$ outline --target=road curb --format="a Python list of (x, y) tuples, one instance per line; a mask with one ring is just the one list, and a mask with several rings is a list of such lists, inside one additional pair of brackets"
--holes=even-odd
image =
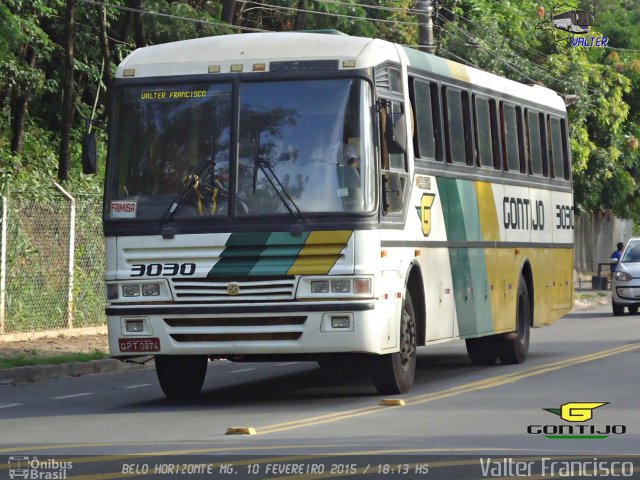
[(149, 368), (153, 366), (153, 361), (143, 365), (130, 363), (126, 363), (113, 359), (106, 359), (84, 362), (77, 362), (52, 365), (24, 366), (4, 369), (0, 369), (0, 385), (15, 385), (35, 382), (48, 379), (70, 376), (80, 376), (90, 374), (144, 368)]

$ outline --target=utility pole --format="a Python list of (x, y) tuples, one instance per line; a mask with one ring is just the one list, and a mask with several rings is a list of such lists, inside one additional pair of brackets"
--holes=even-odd
[(436, 45), (435, 45), (433, 28), (434, 0), (418, 0), (416, 3), (416, 9), (418, 10), (419, 30), (419, 38), (420, 50), (429, 53), (434, 54), (436, 50)]

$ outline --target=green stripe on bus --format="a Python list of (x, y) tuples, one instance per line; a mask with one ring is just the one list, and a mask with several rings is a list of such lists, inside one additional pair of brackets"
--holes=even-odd
[[(484, 249), (480, 248), (456, 248), (449, 250), (449, 254), (458, 327), (461, 336), (469, 336), (493, 331), (492, 313)], [(479, 241), (482, 237), (480, 229), (479, 211), (476, 188), (472, 181), (438, 178), (437, 181), (441, 199), (448, 241)]]
[(448, 77), (452, 76), (449, 66), (446, 60), (408, 47), (404, 47), (404, 50), (408, 57), (410, 65), (413, 67), (427, 71), (433, 72)]
[(207, 277), (238, 275), (239, 276), (248, 276), (256, 264), (266, 247), (266, 243), (271, 233), (269, 232), (257, 232), (255, 233), (232, 233), (226, 243), (225, 248), (220, 255), (220, 259), (209, 272)]
[(269, 237), (267, 241), (267, 246), (263, 251), (260, 258), (252, 269), (249, 275), (286, 275), (297, 259), (300, 252), (305, 247), (305, 242), (309, 236), (310, 232), (305, 232), (301, 235), (295, 236), (287, 232), (274, 232)]

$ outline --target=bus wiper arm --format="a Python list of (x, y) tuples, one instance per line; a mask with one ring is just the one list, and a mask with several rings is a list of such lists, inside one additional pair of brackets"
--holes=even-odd
[(161, 221), (164, 223), (168, 222), (173, 216), (175, 213), (183, 204), (189, 196), (193, 187), (197, 182), (198, 175), (190, 174), (187, 181), (180, 192), (176, 196), (169, 207), (165, 212), (161, 218)]
[(306, 223), (306, 219), (303, 214), (282, 183), (268, 162), (259, 158), (255, 158), (254, 162), (253, 189), (253, 193), (255, 193), (257, 178), (257, 167), (261, 170), (278, 196), (289, 212), (299, 223)]
[(164, 223), (168, 222), (173, 216), (178, 209), (182, 206), (189, 196), (193, 187), (199, 182), (202, 177), (207, 171), (207, 169), (211, 167), (215, 168), (215, 164), (207, 160), (197, 174), (189, 174), (187, 177), (187, 181), (172, 203), (160, 219)]

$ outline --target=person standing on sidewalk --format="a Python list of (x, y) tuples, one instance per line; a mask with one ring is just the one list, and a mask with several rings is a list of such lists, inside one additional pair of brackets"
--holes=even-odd
[(617, 245), (617, 250), (614, 251), (611, 256), (611, 264), (610, 266), (612, 276), (616, 269), (617, 265), (620, 260), (624, 247), (624, 243), (620, 241)]

